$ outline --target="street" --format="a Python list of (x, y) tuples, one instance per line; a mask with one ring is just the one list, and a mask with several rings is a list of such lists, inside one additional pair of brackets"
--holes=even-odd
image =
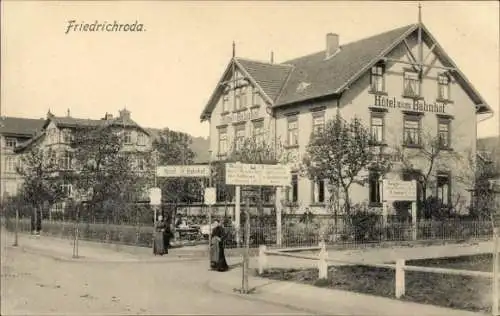
[(36, 255), (11, 246), (2, 242), (1, 258), (2, 262), (1, 287), (2, 296), (1, 315), (13, 315), (26, 314), (47, 315), (62, 314), (66, 315), (115, 314), (247, 314), (301, 314), (300, 312), (261, 302), (250, 301), (226, 294), (218, 294), (208, 288), (207, 283), (209, 279), (219, 277), (218, 273), (208, 271), (206, 261), (179, 262), (175, 261), (161, 262), (67, 262), (44, 256)]

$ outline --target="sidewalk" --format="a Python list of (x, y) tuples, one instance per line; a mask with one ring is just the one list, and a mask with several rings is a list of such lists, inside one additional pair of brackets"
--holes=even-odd
[[(73, 240), (59, 238), (47, 236), (35, 236), (27, 234), (18, 234), (18, 249), (32, 253), (48, 256), (60, 261), (91, 262), (158, 262), (174, 260), (199, 260), (205, 258), (199, 255), (201, 249), (197, 249), (207, 246), (198, 246), (170, 249), (169, 254), (162, 256), (154, 256), (151, 248), (139, 247), (111, 244), (103, 244), (95, 242), (83, 241), (78, 241), (78, 258), (73, 258), (73, 252), (74, 244)], [(14, 234), (2, 229), (2, 242), (3, 246), (12, 247), (14, 240)]]
[(343, 315), (394, 316), (408, 315), (421, 316), (484, 316), (485, 314), (445, 308), (429, 305), (421, 304), (351, 292), (331, 289), (327, 289), (284, 281), (276, 281), (250, 276), (249, 281), (250, 288), (255, 289), (253, 293), (245, 295), (235, 292), (235, 288), (239, 289), (241, 285), (241, 269), (234, 269), (225, 273), (219, 273), (214, 279), (209, 282), (209, 288), (216, 292), (228, 295), (234, 295), (245, 299), (277, 304), (303, 311), (308, 314), (327, 315)]
[[(241, 287), (241, 268), (237, 267), (226, 273), (210, 272), (208, 288), (215, 292), (227, 295), (234, 295), (244, 299), (264, 302), (296, 309), (308, 314), (335, 315), (386, 315), (390, 316), (409, 315), (478, 316), (485, 314), (456, 310), (351, 292), (317, 287), (284, 281), (276, 281), (250, 276), (249, 281), (251, 288), (255, 288), (255, 292), (247, 295), (238, 294), (233, 289)], [(19, 234), (19, 248), (29, 252), (52, 257), (58, 260), (81, 262), (111, 262), (118, 263), (149, 262), (154, 263), (185, 260), (193, 261), (206, 260), (187, 249), (181, 248), (171, 250), (168, 255), (161, 257), (155, 257), (148, 248), (136, 249), (134, 254), (121, 250), (115, 250), (111, 247), (104, 248), (91, 242), (80, 242), (79, 253), (82, 258), (72, 259), (73, 241), (44, 236), (34, 237), (29, 235)], [(396, 258), (414, 259), (418, 258), (468, 254), (486, 252), (491, 249), (491, 243), (484, 242), (475, 244), (451, 245), (407, 248), (379, 249), (370, 249), (351, 251), (330, 251), (329, 256), (344, 260), (361, 260), (373, 262), (384, 262), (391, 261)], [(317, 261), (280, 257), (269, 257), (268, 262), (271, 267), (292, 267), (297, 268), (301, 265), (314, 266)], [(10, 248), (14, 240), (14, 235), (2, 229), (2, 251)], [(233, 266), (238, 266), (241, 261), (241, 257), (227, 257), (228, 263)], [(252, 257), (250, 266), (254, 270), (257, 266), (257, 257)]]

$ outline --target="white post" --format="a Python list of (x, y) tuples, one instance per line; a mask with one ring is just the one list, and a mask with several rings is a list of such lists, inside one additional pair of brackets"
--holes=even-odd
[(266, 254), (267, 248), (265, 245), (261, 245), (259, 246), (259, 250), (258, 267), (259, 275), (262, 275), (264, 271), (267, 266), (267, 256)]
[(416, 201), (412, 201), (411, 206), (412, 225), (412, 240), (417, 240), (417, 203)]
[(276, 220), (276, 242), (278, 247), (281, 247), (282, 245), (282, 206), (281, 202), (282, 196), (281, 197), (282, 188), (280, 187), (276, 187), (275, 200)]
[(405, 295), (405, 270), (404, 272), (405, 260), (403, 259), (398, 259), (396, 260), (395, 281), (395, 295), (398, 299)]
[(240, 241), (240, 196), (241, 198), (240, 190), (240, 186), (235, 186), (235, 228), (236, 234), (237, 248), (239, 248), (241, 244)]
[(492, 315), (495, 316), (500, 315), (499, 310), (499, 299), (500, 295), (499, 290), (499, 284), (498, 280), (499, 276), (499, 243), (498, 228), (494, 228), (494, 238), (493, 261), (493, 269), (492, 292)]
[(319, 245), (321, 249), (319, 255), (318, 268), (319, 274), (318, 278), (321, 279), (327, 279), (328, 275), (328, 265), (326, 260), (328, 256), (325, 243), (324, 241), (320, 241)]

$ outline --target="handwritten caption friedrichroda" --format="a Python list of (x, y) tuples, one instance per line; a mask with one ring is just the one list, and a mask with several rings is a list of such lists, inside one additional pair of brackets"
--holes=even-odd
[(97, 20), (92, 23), (79, 22), (78, 24), (76, 20), (68, 20), (66, 27), (65, 34), (72, 32), (142, 32), (146, 31), (146, 30), (143, 24), (136, 21), (132, 23), (122, 23), (116, 20), (112, 22), (105, 21), (101, 22), (97, 21)]

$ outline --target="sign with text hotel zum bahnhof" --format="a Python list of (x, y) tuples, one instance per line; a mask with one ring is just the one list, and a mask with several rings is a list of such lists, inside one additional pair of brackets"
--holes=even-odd
[(424, 100), (416, 100), (410, 101), (402, 100), (398, 100), (394, 97), (380, 96), (382, 95), (375, 95), (375, 99), (374, 106), (376, 107), (391, 108), (395, 108), (403, 110), (413, 111), (420, 112), (445, 113), (445, 103), (439, 102), (428, 103)]

